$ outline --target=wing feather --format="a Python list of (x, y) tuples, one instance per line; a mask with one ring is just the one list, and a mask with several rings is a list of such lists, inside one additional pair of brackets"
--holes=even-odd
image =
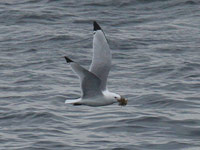
[(67, 57), (65, 57), (66, 60), (69, 64), (70, 62), (70, 65), (74, 73), (76, 73), (80, 80), (81, 91), (82, 93), (82, 98), (85, 98), (94, 97), (102, 94), (100, 87), (101, 83), (101, 81), (98, 77), (81, 66)]
[(105, 36), (99, 25), (95, 22), (94, 23), (94, 30), (93, 47), (93, 56), (91, 65), (89, 70), (93, 73), (100, 79), (101, 79), (101, 89), (102, 91), (106, 90), (106, 85), (108, 76), (111, 66), (111, 60), (112, 58), (109, 46)]

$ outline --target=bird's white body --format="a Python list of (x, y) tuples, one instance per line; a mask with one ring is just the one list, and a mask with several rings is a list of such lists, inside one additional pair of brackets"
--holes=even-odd
[(101, 95), (94, 97), (86, 98), (84, 99), (80, 98), (72, 100), (66, 100), (65, 103), (68, 104), (72, 103), (77, 105), (81, 105), (96, 106), (103, 106), (108, 105), (119, 102), (115, 99), (118, 98), (116, 99), (120, 99), (121, 96), (115, 93), (110, 92), (107, 90), (102, 92), (103, 95)]

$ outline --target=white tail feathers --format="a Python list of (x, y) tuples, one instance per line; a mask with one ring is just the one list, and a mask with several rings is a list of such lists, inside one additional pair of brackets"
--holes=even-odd
[(68, 100), (65, 101), (65, 104), (73, 104), (81, 101), (81, 98), (78, 99)]

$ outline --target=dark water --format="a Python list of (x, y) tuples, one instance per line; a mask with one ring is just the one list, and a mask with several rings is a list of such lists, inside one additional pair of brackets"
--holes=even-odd
[[(200, 150), (200, 0), (123, 0), (102, 0), (94, 2), (87, 0), (83, 1), (79, 0), (74, 1), (70, 0), (0, 0), (0, 150), (70, 150), (74, 149), (83, 150), (150, 150)], [(129, 99), (129, 104), (125, 107), (114, 105), (96, 108), (84, 106), (76, 107), (64, 104), (65, 99), (79, 96), (80, 91), (79, 82), (63, 58), (66, 55), (88, 68), (91, 62), (93, 29), (92, 24), (93, 19), (97, 21), (105, 31), (113, 54), (113, 66), (109, 78), (109, 90), (121, 94)]]

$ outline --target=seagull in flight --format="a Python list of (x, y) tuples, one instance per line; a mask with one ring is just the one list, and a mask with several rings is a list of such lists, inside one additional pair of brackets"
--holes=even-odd
[(65, 56), (66, 61), (71, 67), (74, 73), (79, 77), (80, 81), (81, 93), (81, 97), (77, 99), (66, 100), (65, 103), (68, 104), (80, 105), (95, 106), (102, 106), (109, 105), (115, 103), (119, 103), (119, 105), (124, 106), (127, 104), (127, 99), (123, 98), (121, 95), (108, 91), (107, 87), (106, 86), (108, 76), (111, 66), (111, 60), (112, 58), (110, 50), (107, 39), (106, 38), (104, 33), (101, 28), (97, 23), (95, 20), (93, 23), (94, 30), (93, 43), (93, 56), (91, 65), (89, 70), (86, 69), (81, 66), (77, 63), (72, 60), (68, 57)]

